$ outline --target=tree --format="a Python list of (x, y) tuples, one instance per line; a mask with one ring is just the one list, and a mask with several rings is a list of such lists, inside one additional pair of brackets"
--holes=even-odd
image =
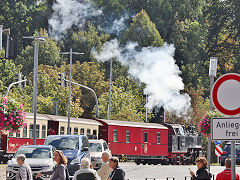
[(78, 50), (76, 51), (84, 53), (83, 55), (79, 56), (74, 56), (73, 58), (73, 62), (76, 62), (77, 60), (81, 62), (87, 62), (92, 61), (93, 58), (92, 58), (90, 54), (93, 47), (97, 49), (101, 47), (103, 43), (107, 41), (109, 39), (109, 35), (104, 33), (103, 32), (100, 27), (96, 28), (92, 23), (88, 22), (88, 23), (85, 30), (79, 30), (70, 32), (71, 35), (70, 36), (66, 36), (64, 40), (64, 49), (65, 51), (69, 51), (69, 47), (72, 47), (73, 50)]
[[(137, 108), (140, 106), (140, 102), (139, 98), (137, 99), (131, 91), (125, 91), (123, 87), (116, 87), (113, 83), (112, 87), (111, 104), (111, 119), (115, 120), (130, 121), (137, 121), (139, 122), (144, 121), (145, 114)], [(107, 92), (100, 97), (99, 102), (99, 112), (100, 118), (108, 119), (107, 118), (109, 93)]]
[[(60, 66), (61, 64), (61, 60), (62, 60), (59, 54), (60, 52), (60, 48), (57, 46), (57, 42), (52, 39), (50, 39), (46, 38), (44, 42), (39, 42), (38, 62), (39, 66), (41, 64), (53, 66), (56, 65)], [(17, 64), (22, 64), (23, 66), (22, 70), (25, 75), (27, 75), (32, 71), (34, 63), (34, 42), (32, 42), (32, 46), (27, 46), (21, 53), (16, 60)], [(41, 30), (39, 34), (41, 35), (39, 36), (47, 36), (47, 34), (46, 30)]]
[(47, 28), (48, 20), (47, 22), (48, 16), (48, 9), (46, 5), (46, 3), (41, 3), (37, 6), (36, 1), (28, 0), (21, 1), (19, 0), (1, 0), (0, 13), (0, 22), (4, 27), (5, 28), (10, 28), (11, 30), (11, 37), (12, 37), (18, 40), (20, 51), (23, 47), (22, 44), (27, 41), (23, 41), (22, 36), (26, 35), (30, 35), (34, 33), (35, 30), (40, 30), (40, 28)]
[(6, 59), (2, 58), (4, 59), (0, 59), (0, 94), (4, 94), (5, 95), (7, 89), (10, 84), (17, 81), (18, 79), (18, 74), (21, 70), (22, 66), (20, 65), (15, 65), (14, 61), (10, 59)]
[(151, 21), (149, 16), (148, 15), (145, 10), (143, 10), (137, 14), (132, 20), (133, 21), (130, 25), (130, 26), (123, 35), (123, 42), (127, 43), (128, 42), (130, 41), (137, 42), (143, 47), (152, 46), (157, 46), (159, 47), (163, 45), (163, 40), (160, 35), (157, 29), (156, 28), (155, 24)]
[[(101, 69), (99, 64), (94, 62), (85, 62), (81, 64), (78, 60), (73, 66), (73, 81), (91, 88), (96, 92), (97, 97), (100, 97), (103, 93), (107, 92), (108, 84), (104, 79), (104, 71), (102, 70)], [(95, 98), (92, 92), (86, 89), (82, 88), (81, 89), (82, 94), (80, 97), (80, 102), (79, 102), (84, 111), (81, 117), (90, 118), (93, 116), (92, 113), (96, 103)], [(77, 98), (79, 96), (73, 96), (73, 99)]]

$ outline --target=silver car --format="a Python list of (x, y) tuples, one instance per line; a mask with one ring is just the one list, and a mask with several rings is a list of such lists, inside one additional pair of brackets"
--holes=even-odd
[(101, 158), (104, 151), (108, 151), (111, 156), (111, 151), (110, 151), (108, 146), (106, 142), (102, 139), (98, 140), (94, 139), (91, 139), (89, 140), (90, 148), (91, 162), (93, 166), (94, 169), (99, 169), (101, 167), (102, 163), (103, 163)]
[[(6, 171), (6, 179), (9, 180), (15, 179), (16, 174), (19, 168), (19, 164), (18, 166), (16, 159), (16, 156), (20, 154), (24, 154), (26, 156), (26, 160), (25, 161), (31, 168), (33, 176), (34, 177), (40, 172), (45, 171), (49, 171), (53, 170), (53, 169), (56, 164), (53, 159), (53, 153), (56, 149), (52, 146), (46, 145), (29, 145), (27, 146), (21, 146), (17, 151), (12, 159), (8, 161), (8, 163)], [(45, 180), (50, 179), (49, 175), (45, 175), (47, 176), (41, 176), (41, 178), (39, 179)]]

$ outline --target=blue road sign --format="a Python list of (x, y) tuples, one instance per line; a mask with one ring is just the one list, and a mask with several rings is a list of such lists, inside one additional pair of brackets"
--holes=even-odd
[(217, 145), (222, 144), (222, 141), (215, 141), (213, 142)]

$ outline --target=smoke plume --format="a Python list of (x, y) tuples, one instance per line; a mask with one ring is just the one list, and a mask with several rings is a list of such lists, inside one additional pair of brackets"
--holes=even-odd
[(52, 7), (54, 11), (50, 19), (49, 18), (49, 23), (52, 35), (55, 37), (57, 37), (63, 34), (68, 29), (75, 25), (78, 27), (82, 27), (85, 24), (86, 20), (100, 15), (103, 13), (100, 9), (95, 8), (95, 5), (90, 1), (86, 1), (80, 2), (76, 0), (56, 0)]
[(178, 115), (186, 115), (191, 106), (190, 101), (189, 95), (185, 94), (181, 94), (180, 91), (184, 89), (184, 85), (182, 80), (180, 76), (179, 76), (181, 72), (175, 62), (174, 57), (175, 49), (173, 45), (164, 44), (163, 47), (145, 47), (137, 51), (138, 43), (129, 43), (125, 46), (121, 47), (118, 41), (115, 39), (105, 43), (99, 52), (93, 50), (92, 53), (98, 61), (106, 61), (111, 58), (115, 58), (121, 62), (125, 65), (129, 66), (129, 74), (136, 78), (141, 82), (146, 84), (146, 88), (144, 89), (144, 93), (148, 95), (148, 102), (147, 107), (151, 109), (156, 106), (159, 107), (163, 106), (165, 110), (176, 113)]

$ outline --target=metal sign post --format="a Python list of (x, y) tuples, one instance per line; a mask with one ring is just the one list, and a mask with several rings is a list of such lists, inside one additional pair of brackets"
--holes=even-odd
[[(216, 81), (212, 90), (211, 95), (212, 100), (216, 108), (221, 112), (226, 115), (229, 115), (233, 116), (239, 114), (240, 114), (240, 94), (239, 96), (240, 88), (240, 75), (238, 74), (230, 73), (222, 76)], [(231, 174), (232, 180), (236, 180), (236, 168), (235, 170), (236, 159), (235, 140), (236, 140), (240, 139), (239, 124), (240, 126), (239, 121), (233, 121), (234, 118), (230, 118), (226, 119), (222, 118), (216, 120), (216, 118), (213, 118), (212, 123), (212, 139), (217, 140), (231, 140)], [(217, 135), (220, 134), (219, 136)]]

